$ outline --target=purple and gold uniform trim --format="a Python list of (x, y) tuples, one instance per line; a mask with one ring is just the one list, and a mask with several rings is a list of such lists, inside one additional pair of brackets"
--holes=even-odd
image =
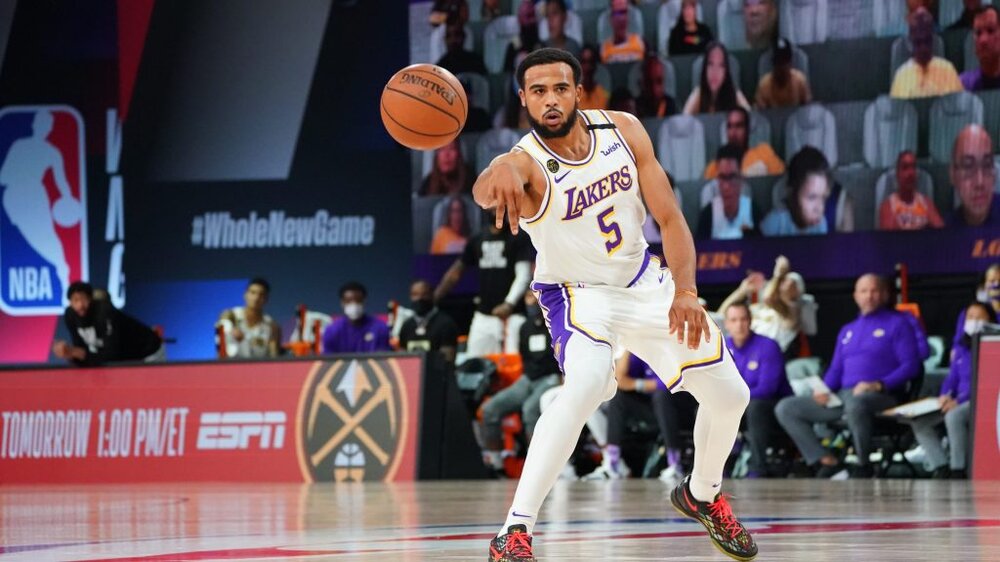
[(677, 385), (682, 382), (685, 371), (692, 369), (708, 367), (722, 362), (724, 358), (724, 348), (721, 332), (717, 331), (714, 335), (716, 348), (713, 354), (710, 358), (688, 361), (680, 366), (677, 374), (667, 385), (668, 390), (673, 391)]
[(537, 297), (552, 338), (554, 354), (561, 368), (565, 374), (564, 364), (566, 349), (573, 334), (580, 334), (595, 343), (613, 348), (611, 342), (586, 330), (576, 320), (574, 312), (573, 291), (571, 284), (541, 283), (534, 282), (531, 286)]
[(550, 203), (553, 196), (553, 188), (552, 181), (543, 164), (529, 154), (528, 154), (532, 159), (541, 169), (546, 180), (546, 191), (540, 208), (533, 217), (524, 219), (525, 224), (532, 224), (541, 220), (545, 217), (550, 206)]

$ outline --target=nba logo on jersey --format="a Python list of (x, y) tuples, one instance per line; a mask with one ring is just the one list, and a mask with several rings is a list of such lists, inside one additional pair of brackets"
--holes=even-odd
[(85, 176), (84, 123), (77, 110), (66, 106), (14, 106), (0, 109), (0, 308), (9, 315), (28, 316), (61, 314), (65, 305), (65, 293), (70, 282), (88, 278), (86, 187)]

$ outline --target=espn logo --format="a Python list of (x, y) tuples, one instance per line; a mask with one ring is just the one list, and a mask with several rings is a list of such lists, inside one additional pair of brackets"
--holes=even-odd
[(267, 412), (206, 412), (201, 414), (196, 448), (200, 450), (225, 450), (248, 449), (252, 438), (258, 438), (260, 449), (283, 448), (286, 426), (286, 414), (282, 411), (269, 411)]

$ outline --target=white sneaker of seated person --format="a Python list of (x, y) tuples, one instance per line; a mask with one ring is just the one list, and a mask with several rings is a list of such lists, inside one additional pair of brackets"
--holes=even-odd
[(683, 480), (685, 475), (680, 466), (676, 465), (671, 465), (666, 468), (660, 473), (659, 480), (667, 484), (671, 489), (679, 486)]
[(622, 479), (626, 479), (630, 477), (631, 473), (630, 469), (623, 460), (619, 460), (616, 464), (617, 466), (605, 459), (599, 467), (589, 474), (582, 477), (581, 480), (586, 481), (615, 480)]

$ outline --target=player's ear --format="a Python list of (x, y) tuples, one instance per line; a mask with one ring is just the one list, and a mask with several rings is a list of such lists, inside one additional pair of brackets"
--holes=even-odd
[(582, 98), (583, 94), (583, 88), (582, 83), (578, 83), (576, 86), (577, 95), (576, 102), (579, 104)]
[(518, 90), (518, 93), (522, 107), (526, 107), (526, 97), (525, 92), (523, 88)]

